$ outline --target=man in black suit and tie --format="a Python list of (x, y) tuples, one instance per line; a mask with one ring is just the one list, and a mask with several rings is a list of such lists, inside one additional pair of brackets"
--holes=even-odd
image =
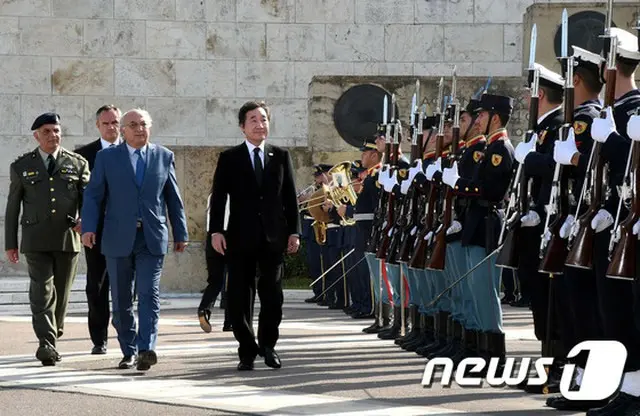
[[(85, 255), (87, 266), (86, 289), (88, 308), (88, 324), (90, 337), (94, 345), (91, 354), (107, 354), (108, 329), (110, 317), (109, 294), (109, 280), (106, 268), (106, 261), (104, 256), (101, 252), (100, 241), (103, 222), (103, 216), (101, 216), (98, 227), (96, 243), (93, 248), (85, 247)], [(100, 138), (74, 151), (88, 160), (90, 170), (93, 170), (96, 156), (99, 151), (105, 148), (121, 144), (119, 120), (121, 116), (121, 111), (113, 105), (104, 105), (96, 111), (96, 126), (100, 133)]]
[[(287, 150), (265, 143), (269, 130), (270, 111), (264, 103), (246, 102), (239, 111), (239, 126), (245, 136), (245, 142), (221, 153), (213, 179), (209, 228), (214, 249), (227, 257), (229, 267), (228, 298), (227, 302), (234, 334), (239, 343), (239, 359), (238, 370), (253, 370), (256, 355), (263, 356), (266, 365), (273, 368), (281, 368), (280, 359), (274, 349), (279, 335), (279, 327), (282, 317), (283, 294), (282, 289), (282, 270), (285, 252), (289, 254), (296, 253), (299, 247), (300, 224), (291, 157)], [(257, 289), (261, 304), (257, 342), (255, 338), (252, 323), (256, 284), (256, 267), (258, 271)], [(230, 203), (230, 209), (227, 230), (223, 235), (225, 207), (228, 195)]]

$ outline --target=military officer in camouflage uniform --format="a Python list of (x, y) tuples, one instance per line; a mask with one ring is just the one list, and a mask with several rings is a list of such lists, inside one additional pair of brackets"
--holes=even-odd
[[(85, 158), (60, 147), (61, 136), (60, 117), (54, 113), (45, 113), (36, 118), (32, 126), (33, 134), (39, 145), (36, 149), (19, 157), (10, 165), (10, 186), (6, 210), (5, 239), (6, 254), (9, 261), (17, 264), (19, 260), (19, 251), (25, 254), (30, 280), (29, 296), (32, 315), (33, 329), (40, 342), (35, 357), (46, 366), (54, 365), (61, 358), (56, 349), (56, 341), (63, 335), (64, 321), (71, 287), (77, 271), (78, 256), (81, 249), (78, 218), (84, 189), (89, 180), (89, 167)], [(22, 241), (18, 248), (18, 223), (22, 224)], [(21, 207), (23, 212), (19, 222)]]

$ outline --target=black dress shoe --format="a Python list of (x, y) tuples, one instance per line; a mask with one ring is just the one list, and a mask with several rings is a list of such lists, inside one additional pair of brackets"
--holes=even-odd
[(37, 359), (41, 362), (43, 366), (54, 366), (57, 360), (58, 355), (56, 350), (52, 347), (48, 345), (43, 345), (38, 348), (35, 355)]
[(554, 408), (558, 410), (565, 411), (587, 411), (587, 410), (600, 408), (604, 406), (608, 403), (608, 400), (592, 401), (594, 400), (569, 400), (562, 396), (556, 396), (546, 399), (546, 406)]
[(250, 371), (254, 369), (254, 365), (253, 361), (243, 360), (241, 360), (237, 366), (237, 370), (240, 371)]
[(317, 298), (314, 296), (309, 298), (308, 298), (303, 301), (306, 303), (315, 303), (317, 302)]
[(124, 356), (121, 360), (118, 365), (118, 369), (128, 369), (133, 368), (136, 362), (136, 357), (134, 356)]
[(640, 412), (640, 397), (636, 397), (622, 392), (619, 392), (606, 406), (599, 408), (592, 408), (586, 412), (586, 416), (619, 416), (634, 415)]
[(210, 319), (211, 311), (209, 310), (199, 310), (198, 313), (198, 317), (201, 329), (206, 333), (210, 333), (212, 330), (212, 326), (209, 319)]
[(104, 345), (100, 346), (97, 345), (92, 348), (91, 353), (93, 355), (103, 355), (107, 353), (106, 345), (105, 347)]
[(271, 348), (265, 347), (262, 354), (261, 354), (264, 358), (265, 365), (272, 368), (277, 369), (281, 368), (281, 362), (279, 357), (277, 353)]
[(233, 330), (231, 323), (225, 321), (223, 324), (222, 332), (229, 332)]
[(147, 351), (139, 351), (136, 369), (140, 371), (146, 371), (150, 369), (152, 365), (157, 364), (157, 356), (154, 350)]

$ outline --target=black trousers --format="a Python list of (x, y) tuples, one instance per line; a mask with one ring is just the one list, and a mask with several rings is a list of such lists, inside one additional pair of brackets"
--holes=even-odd
[(85, 255), (87, 266), (86, 288), (85, 288), (88, 306), (88, 325), (90, 337), (95, 346), (106, 346), (108, 338), (108, 330), (110, 318), (109, 290), (109, 278), (106, 266), (106, 260), (104, 256), (101, 252), (100, 246), (97, 245), (92, 248), (85, 247)]
[[(229, 273), (227, 306), (235, 338), (239, 343), (238, 353), (241, 361), (253, 361), (261, 348), (274, 348), (279, 337), (279, 328), (282, 318), (283, 292), (282, 287), (283, 260), (283, 252), (278, 253), (267, 249), (268, 245), (264, 243), (255, 250), (229, 251)], [(256, 289), (261, 303), (257, 339), (257, 344), (253, 328), (254, 304)]]
[(605, 277), (609, 263), (608, 254), (608, 248), (611, 226), (596, 235), (593, 254), (599, 305), (601, 314), (603, 334), (605, 339), (618, 341), (625, 345), (628, 354), (625, 368), (627, 372), (640, 370), (640, 291), (636, 282)]
[(227, 273), (225, 261), (225, 257), (215, 251), (211, 244), (211, 233), (208, 233), (205, 247), (205, 252), (207, 271), (207, 286), (204, 291), (198, 310), (209, 310), (214, 307), (215, 302), (219, 294), (223, 291), (226, 281)]
[[(569, 267), (565, 267), (564, 274), (568, 290), (568, 300), (572, 313), (572, 325), (574, 338), (571, 342), (570, 348), (579, 343), (588, 340), (597, 340), (602, 339), (603, 335), (602, 327), (598, 305), (596, 278), (594, 271)], [(583, 352), (573, 359), (573, 362), (580, 367), (585, 368), (588, 352)]]

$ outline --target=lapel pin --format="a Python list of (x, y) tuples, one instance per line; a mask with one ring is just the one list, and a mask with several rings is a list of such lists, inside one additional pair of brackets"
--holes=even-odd
[(268, 153), (269, 156), (273, 156), (273, 153)]

